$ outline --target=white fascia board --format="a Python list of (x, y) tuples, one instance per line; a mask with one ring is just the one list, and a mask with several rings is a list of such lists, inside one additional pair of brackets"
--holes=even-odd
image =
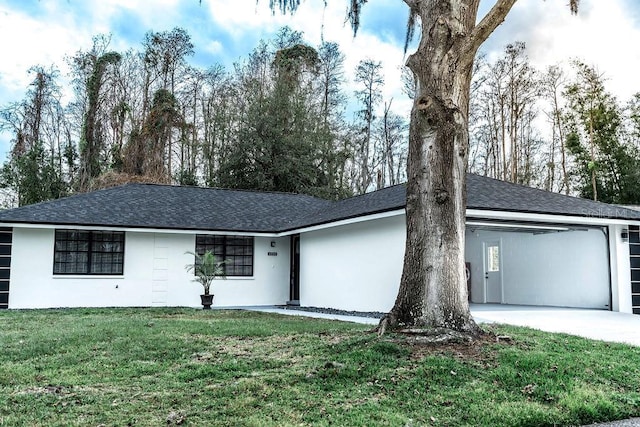
[[(568, 216), (562, 215), (542, 214), (472, 209), (467, 209), (466, 214), (467, 219), (473, 222), (473, 218), (489, 220), (488, 219), (559, 224), (592, 225), (596, 226), (640, 224), (640, 221), (603, 218), (595, 216), (589, 217)], [(362, 216), (288, 231), (278, 234), (278, 236), (284, 236), (330, 228), (345, 225), (378, 219), (401, 215), (405, 214), (405, 208), (371, 215)]]
[(627, 225), (631, 224), (640, 225), (640, 220), (634, 220), (613, 219), (596, 216), (598, 215), (581, 217), (576, 216), (545, 214), (500, 211), (471, 209), (467, 209), (466, 213), (467, 219), (488, 219), (518, 221), (570, 224), (603, 226), (608, 225)]
[(278, 237), (279, 233), (249, 232), (239, 232), (215, 230), (181, 229), (147, 228), (124, 227), (110, 226), (102, 226), (98, 225), (92, 226), (65, 224), (47, 224), (25, 223), (2, 223), (2, 227), (41, 229), (63, 229), (86, 230), (111, 231), (139, 232), (142, 233), (160, 233), (183, 234), (212, 234), (236, 236)]
[(373, 220), (397, 216), (405, 214), (405, 208), (395, 210), (374, 214), (362, 216), (331, 222), (321, 224), (292, 230), (277, 234), (279, 236), (284, 236), (320, 230), (335, 227), (352, 224)]
[(509, 229), (522, 229), (535, 231), (536, 230), (561, 231), (567, 231), (570, 229), (567, 227), (563, 227), (548, 225), (532, 225), (516, 223), (505, 223), (485, 221), (466, 221), (466, 225), (469, 226), (489, 227)]
[[(278, 233), (252, 232), (241, 232), (210, 230), (184, 229), (146, 228), (106, 226), (87, 226), (67, 224), (4, 223), (0, 227), (48, 229), (64, 228), (86, 230), (109, 230), (148, 233), (202, 234), (214, 234), (245, 236), (280, 237), (352, 224), (401, 215), (405, 215), (405, 208), (375, 214), (367, 215), (295, 229)], [(576, 216), (515, 212), (473, 209), (466, 209), (466, 219), (473, 221), (477, 219), (536, 222), (558, 224), (592, 225), (597, 226), (620, 225), (640, 225), (640, 220), (627, 220), (603, 218), (596, 215), (582, 217)]]

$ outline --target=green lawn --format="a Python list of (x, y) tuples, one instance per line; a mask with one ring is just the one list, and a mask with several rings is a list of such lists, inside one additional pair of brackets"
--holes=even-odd
[(66, 310), (0, 311), (0, 426), (68, 426), (73, 425), (106, 426), (217, 425), (284, 426), (289, 425), (500, 426), (576, 425), (640, 415), (640, 348), (598, 342), (518, 328), (500, 327), (488, 331), (512, 338), (498, 343), (492, 336), (472, 346), (458, 345), (439, 348), (411, 345), (394, 336), (377, 337), (361, 325), (239, 311), (206, 311), (191, 309), (76, 309)]

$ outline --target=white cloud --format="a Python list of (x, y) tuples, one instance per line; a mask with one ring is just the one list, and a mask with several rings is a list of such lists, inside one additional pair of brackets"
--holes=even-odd
[[(304, 32), (304, 39), (312, 45), (319, 45), (323, 40), (337, 42), (345, 56), (345, 77), (352, 82), (356, 67), (361, 60), (368, 59), (382, 62), (385, 79), (384, 97), (386, 101), (394, 98), (393, 107), (400, 114), (407, 115), (410, 107), (401, 91), (400, 68), (404, 63), (403, 46), (395, 45), (383, 40), (377, 35), (362, 29), (355, 38), (352, 29), (347, 20), (346, 2), (328, 1), (326, 7), (321, 2), (303, 1), (294, 14), (282, 14), (278, 11), (272, 12), (267, 1), (252, 1), (220, 0), (208, 2), (211, 19), (215, 25), (225, 29), (229, 34), (238, 39), (245, 37), (247, 33), (256, 34), (256, 39), (268, 38), (281, 27), (286, 25), (295, 30)], [(406, 8), (399, 0), (390, 0), (396, 1), (400, 7)], [(375, 7), (374, 3), (366, 7)]]
[(594, 66), (608, 78), (607, 88), (622, 100), (629, 99), (632, 94), (640, 91), (640, 80), (635, 77), (640, 67), (640, 52), (635, 47), (640, 38), (640, 30), (624, 0), (583, 0), (580, 4), (580, 10), (578, 16), (572, 16), (569, 12), (566, 0), (520, 0), (514, 7), (511, 14), (504, 23), (491, 37), (484, 49), (490, 49), (499, 56), (507, 43), (518, 41), (526, 42), (528, 55), (534, 65), (543, 69), (550, 65), (561, 63), (568, 64), (571, 59), (576, 58)]
[(69, 46), (74, 46), (77, 42), (70, 28), (65, 26), (64, 22), (46, 23), (35, 20), (21, 13), (1, 8), (0, 13), (0, 38), (4, 41), (0, 46), (0, 55), (3, 59), (0, 71), (3, 77), (2, 82), (3, 90), (18, 91), (23, 91), (29, 81), (29, 77), (26, 72), (30, 67), (40, 64), (47, 66), (54, 63), (59, 64), (69, 50)]
[(217, 41), (210, 41), (205, 48), (206, 51), (212, 54), (218, 54), (224, 51), (224, 47), (221, 42)]
[[(90, 48), (93, 35), (121, 30), (116, 24), (123, 24), (129, 35), (113, 34), (112, 49), (123, 51), (131, 47), (139, 48), (141, 40), (130, 41), (127, 37), (152, 30), (161, 31), (178, 26), (185, 28), (192, 36), (197, 50), (214, 56), (237, 59), (245, 56), (247, 52), (236, 52), (237, 46), (245, 46), (247, 41), (271, 38), (274, 32), (284, 25), (303, 32), (311, 45), (319, 45), (322, 40), (338, 42), (346, 58), (345, 69), (347, 78), (352, 80), (357, 62), (366, 58), (382, 61), (386, 84), (384, 91), (385, 99), (395, 98), (393, 104), (397, 112), (407, 116), (411, 104), (401, 92), (400, 68), (406, 60), (402, 50), (403, 46), (388, 35), (401, 33), (405, 25), (406, 5), (400, 0), (379, 0), (368, 2), (365, 6), (361, 30), (355, 39), (346, 17), (347, 1), (329, 0), (325, 8), (323, 1), (303, 0), (295, 15), (272, 13), (266, 0), (203, 0), (201, 4), (196, 0), (105, 0), (86, 3), (80, 0), (40, 0), (33, 6), (38, 13), (24, 12), (29, 9), (15, 0), (0, 4), (0, 58), (0, 106), (20, 99), (31, 79), (26, 70), (35, 64), (64, 66), (64, 56)], [(638, 10), (637, 0), (582, 0), (580, 14), (576, 17), (569, 14), (566, 0), (518, 0), (510, 15), (482, 48), (499, 56), (508, 42), (526, 41), (531, 61), (539, 68), (576, 57), (594, 65), (609, 78), (608, 86), (622, 101), (640, 90), (640, 80), (635, 76), (640, 68), (640, 52), (635, 46), (640, 39), (639, 20), (628, 11), (631, 6)], [(230, 43), (207, 37), (211, 28), (228, 35)], [(194, 2), (193, 16), (185, 16), (185, 2)], [(124, 15), (138, 27), (132, 28), (117, 20)], [(481, 10), (487, 10), (494, 0), (481, 0)], [(388, 15), (395, 10), (401, 22), (391, 22), (395, 15)], [(389, 28), (372, 28), (372, 22)], [(4, 145), (0, 135), (0, 146)]]

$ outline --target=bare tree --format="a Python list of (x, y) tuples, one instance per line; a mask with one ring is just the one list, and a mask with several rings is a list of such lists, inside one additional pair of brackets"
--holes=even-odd
[(376, 186), (378, 189), (383, 188), (388, 185), (395, 185), (405, 181), (407, 146), (407, 133), (408, 127), (404, 118), (391, 111), (392, 99), (385, 105), (382, 116), (376, 127), (374, 136), (375, 146), (374, 164), (377, 171), (377, 181)]
[(361, 60), (356, 69), (356, 75), (355, 80), (359, 87), (355, 94), (360, 104), (361, 109), (357, 113), (358, 120), (357, 127), (357, 144), (355, 161), (357, 173), (357, 177), (355, 180), (355, 193), (360, 194), (365, 193), (373, 181), (373, 172), (374, 168), (372, 155), (373, 147), (372, 148), (373, 141), (372, 136), (375, 120), (375, 111), (378, 104), (382, 99), (381, 89), (384, 83), (384, 79), (382, 73), (382, 64), (371, 59)]
[(345, 131), (344, 113), (347, 102), (346, 96), (342, 88), (345, 81), (344, 72), (344, 55), (340, 50), (338, 44), (333, 42), (323, 42), (318, 49), (319, 62), (318, 67), (318, 90), (320, 94), (320, 107), (321, 121), (319, 125), (320, 141), (319, 145), (322, 152), (318, 168), (325, 177), (326, 183), (325, 187), (331, 191), (322, 195), (328, 198), (336, 199), (345, 195), (343, 190), (344, 184), (345, 169), (350, 155), (345, 139), (341, 137)]
[[(531, 67), (526, 56), (524, 43), (518, 42), (506, 46), (504, 55), (493, 63), (478, 61), (484, 66), (474, 74), (471, 116), (475, 122), (472, 124), (474, 140), (472, 146), (475, 151), (471, 160), (473, 170), (484, 169), (484, 174), (507, 181), (531, 185), (533, 180), (532, 170), (538, 168), (540, 141), (536, 138), (532, 138), (532, 129), (531, 124), (537, 117), (537, 106), (540, 96), (540, 87), (535, 69)], [(484, 155), (478, 157), (478, 151)]]
[(8, 159), (3, 166), (0, 175), (0, 186), (10, 189), (19, 205), (34, 203), (63, 196), (66, 192), (67, 188), (63, 179), (63, 163), (61, 159), (61, 149), (69, 144), (66, 121), (60, 103), (60, 88), (57, 83), (59, 71), (55, 68), (46, 69), (40, 65), (28, 70), (34, 77), (23, 101), (12, 104), (0, 110), (0, 131), (7, 131), (13, 134), (13, 146)]
[[(569, 176), (567, 170), (567, 159), (565, 146), (566, 130), (565, 132), (566, 124), (563, 116), (562, 97), (562, 91), (567, 82), (562, 70), (558, 65), (549, 67), (542, 81), (542, 86), (543, 94), (550, 106), (547, 115), (552, 126), (551, 141), (549, 152), (546, 183), (545, 188), (549, 191), (558, 191), (570, 194)], [(556, 154), (559, 152), (560, 158), (560, 176), (557, 178), (556, 165)], [(559, 184), (555, 183), (560, 180)]]

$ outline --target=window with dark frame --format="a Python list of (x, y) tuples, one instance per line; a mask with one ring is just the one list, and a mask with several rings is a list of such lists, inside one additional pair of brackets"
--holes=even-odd
[(253, 276), (254, 248), (254, 237), (214, 235), (196, 235), (196, 253), (203, 255), (207, 250), (211, 251), (220, 261), (227, 261), (223, 266), (226, 276)]
[(106, 231), (71, 230), (55, 230), (55, 236), (53, 273), (57, 275), (73, 274), (82, 275), (122, 275), (124, 262), (124, 232)]

